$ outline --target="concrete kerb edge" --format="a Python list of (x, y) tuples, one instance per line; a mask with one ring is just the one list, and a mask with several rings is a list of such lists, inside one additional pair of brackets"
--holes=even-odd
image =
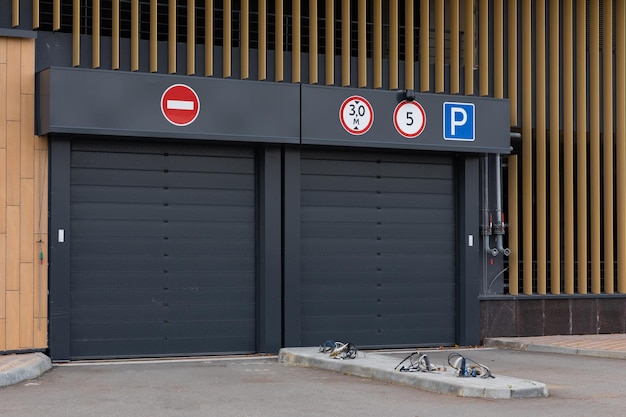
[(0, 387), (16, 384), (25, 380), (33, 379), (39, 377), (47, 371), (52, 368), (52, 363), (50, 358), (42, 353), (36, 352), (29, 355), (28, 359), (23, 361), (22, 363), (18, 363), (10, 369), (6, 371), (0, 371)]
[(545, 345), (534, 343), (525, 343), (509, 340), (505, 340), (494, 338), (492, 339), (485, 339), (483, 342), (484, 346), (489, 347), (495, 347), (504, 349), (543, 353), (551, 353), (584, 356), (615, 359), (626, 359), (626, 352), (621, 351), (617, 351), (589, 349), (583, 349), (563, 346)]
[[(498, 386), (494, 386), (492, 380), (479, 380), (471, 378), (456, 379), (446, 375), (431, 373), (398, 372), (394, 370), (396, 359), (379, 355), (368, 354), (369, 364), (361, 360), (341, 360), (331, 359), (324, 355), (317, 356), (311, 355), (311, 351), (304, 348), (286, 348), (279, 351), (278, 361), (286, 365), (296, 365), (334, 371), (356, 376), (387, 382), (395, 383), (442, 394), (450, 394), (463, 397), (502, 399), (548, 397), (547, 387), (541, 383), (502, 376), (497, 376)], [(519, 382), (524, 382), (524, 386), (518, 386)]]

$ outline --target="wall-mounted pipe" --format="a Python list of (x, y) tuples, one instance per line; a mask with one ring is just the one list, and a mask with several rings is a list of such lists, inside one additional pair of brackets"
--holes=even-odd
[(482, 217), (483, 217), (481, 229), (483, 238), (483, 249), (489, 254), (494, 257), (498, 255), (499, 253), (498, 249), (490, 247), (490, 237), (493, 231), (493, 223), (489, 213), (489, 195), (488, 191), (489, 187), (488, 155), (484, 155), (482, 159), (482, 196), (483, 200), (482, 205)]
[(502, 197), (501, 174), (501, 155), (497, 153), (496, 158), (496, 222), (494, 230), (494, 234), (496, 235), (496, 249), (505, 256), (510, 256), (510, 248), (503, 248), (503, 236), (505, 233), (506, 226), (502, 209)]

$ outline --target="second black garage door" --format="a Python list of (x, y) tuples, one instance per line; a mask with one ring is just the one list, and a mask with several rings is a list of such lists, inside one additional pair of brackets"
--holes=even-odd
[(253, 352), (255, 348), (255, 154), (251, 148), (139, 142), (99, 141), (95, 139), (73, 141), (71, 159), (71, 228), (68, 235), (71, 249), (71, 358), (138, 357), (216, 353)]
[(351, 341), (361, 346), (381, 347), (453, 344), (455, 339), (455, 274), (456, 264), (455, 179), (453, 158), (429, 155), (362, 152), (335, 152), (311, 150), (302, 153), (301, 166), (301, 303), (301, 340), (303, 345), (318, 345), (328, 339)]

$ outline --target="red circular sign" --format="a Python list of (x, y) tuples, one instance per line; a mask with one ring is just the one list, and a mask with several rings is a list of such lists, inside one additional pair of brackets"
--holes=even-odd
[(347, 98), (342, 104), (339, 113), (340, 122), (345, 130), (352, 135), (361, 135), (366, 133), (372, 126), (374, 118), (374, 113), (371, 104), (363, 97), (355, 95)]
[(161, 109), (164, 117), (171, 123), (177, 126), (185, 126), (191, 124), (198, 116), (200, 108), (199, 98), (194, 90), (186, 85), (182, 84), (175, 84), (166, 89), (161, 98)]
[(405, 100), (397, 105), (394, 112), (394, 125), (397, 131), (403, 136), (410, 139), (419, 136), (424, 130), (426, 123), (426, 114), (424, 108), (416, 101), (409, 101)]

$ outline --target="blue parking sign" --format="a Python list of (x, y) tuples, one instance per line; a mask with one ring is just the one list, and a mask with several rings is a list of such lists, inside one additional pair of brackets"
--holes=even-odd
[(475, 108), (473, 103), (444, 102), (443, 107), (443, 136), (445, 140), (470, 141), (475, 141)]

